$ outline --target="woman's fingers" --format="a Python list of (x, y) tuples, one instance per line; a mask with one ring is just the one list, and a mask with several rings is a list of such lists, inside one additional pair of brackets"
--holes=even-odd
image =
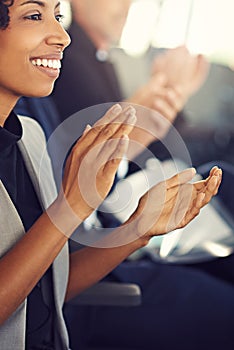
[(217, 167), (215, 167), (211, 169), (210, 174), (207, 179), (194, 183), (195, 189), (196, 187), (197, 192), (204, 192), (205, 194), (204, 205), (210, 201), (211, 197), (217, 194), (222, 178), (222, 170)]
[(122, 108), (120, 104), (116, 104), (107, 110), (107, 111), (104, 115), (104, 116), (99, 119), (93, 126), (94, 127), (103, 126), (110, 123), (114, 121), (116, 117), (117, 116), (122, 112)]
[(136, 111), (132, 106), (128, 106), (117, 116), (111, 124), (105, 125), (103, 129), (100, 131), (95, 140), (95, 143), (98, 144), (108, 139), (115, 138), (120, 138), (124, 135), (128, 135), (132, 130), (136, 122)]
[(84, 131), (82, 136), (75, 144), (67, 160), (63, 180), (63, 193), (67, 200), (71, 205), (73, 210), (78, 213), (84, 218), (91, 214), (93, 209), (99, 206), (108, 193), (113, 183), (115, 174), (119, 164), (123, 156), (127, 151), (128, 145), (128, 135), (131, 131), (136, 120), (136, 112), (134, 108), (130, 106), (123, 110), (119, 104), (111, 108), (105, 115), (100, 122), (95, 124), (92, 128), (88, 125)]
[(109, 174), (115, 174), (116, 171), (124, 155), (127, 151), (129, 142), (129, 139), (127, 135), (123, 135), (120, 139), (114, 139), (109, 142), (100, 152), (100, 157), (103, 158), (103, 155), (106, 159), (103, 165), (102, 164), (101, 170), (102, 176), (106, 176)]
[(135, 109), (133, 106), (129, 105), (127, 106), (123, 109), (120, 104), (116, 104), (109, 109), (102, 118), (99, 119), (93, 126), (94, 129), (97, 130), (105, 128), (108, 125), (114, 123), (121, 123), (126, 122), (126, 118), (133, 114), (135, 115), (136, 113)]
[[(193, 168), (189, 168), (175, 175), (169, 179), (157, 185), (150, 190), (150, 194), (149, 199), (155, 191), (157, 193), (160, 189), (160, 194), (164, 196), (160, 200), (165, 203), (163, 205), (167, 207), (167, 210), (172, 210), (176, 211), (179, 206), (180, 208), (182, 203), (184, 213), (185, 213), (190, 203), (190, 199), (192, 195), (193, 191), (193, 185), (187, 184), (194, 176), (197, 171)], [(156, 200), (160, 198), (159, 194), (157, 194)]]
[[(100, 144), (93, 148), (86, 154), (81, 163), (79, 168), (78, 177), (78, 185), (85, 204), (89, 208), (93, 209), (100, 205), (105, 198), (109, 192), (113, 183), (116, 171), (120, 162), (128, 147), (128, 136), (124, 135), (119, 139), (113, 139), (106, 141), (104, 147)], [(88, 181), (86, 180), (88, 175)]]
[(179, 228), (181, 228), (185, 226), (190, 222), (199, 214), (200, 210), (204, 205), (204, 201), (205, 195), (204, 193), (199, 193), (193, 201), (190, 207), (186, 212), (184, 217), (179, 225), (178, 229)]
[(203, 190), (204, 194), (205, 192), (204, 205), (208, 203), (214, 195), (216, 195), (218, 191), (221, 180), (221, 177), (216, 175), (213, 175), (209, 180), (204, 191)]
[(160, 183), (154, 187), (142, 197), (138, 206), (140, 216), (140, 228), (142, 229), (141, 234), (148, 234), (152, 236), (163, 234), (169, 231), (183, 227), (186, 225), (198, 215), (202, 207), (210, 201), (212, 197), (216, 194), (221, 181), (222, 173), (217, 167), (212, 169), (208, 178), (200, 182), (194, 183), (189, 183), (195, 174), (195, 169), (193, 168), (187, 169), (176, 175), (164, 182)]
[(185, 226), (189, 222), (196, 216), (199, 214), (201, 208), (205, 206), (208, 202), (209, 203), (212, 197), (217, 194), (219, 186), (221, 182), (222, 176), (222, 170), (217, 167), (215, 167), (211, 169), (209, 177), (204, 181), (197, 183), (196, 182), (193, 186), (196, 191), (196, 196), (193, 200), (191, 206), (187, 212), (184, 219), (182, 221), (182, 226)]
[(133, 127), (136, 121), (136, 110), (131, 106), (129, 106), (120, 111), (119, 111), (118, 107), (116, 111), (115, 108), (111, 113), (112, 117), (105, 119), (105, 121), (109, 120), (109, 123), (102, 123), (101, 120), (93, 126), (88, 135), (90, 143), (94, 142), (99, 143), (106, 139), (111, 139), (109, 138), (121, 136), (124, 134), (129, 134)]
[(196, 182), (196, 186), (197, 190), (202, 190), (204, 186), (204, 185), (208, 184), (208, 183), (213, 176), (218, 176), (221, 180), (222, 176), (222, 170), (216, 166), (214, 166), (210, 171), (209, 175), (206, 179), (199, 181)]
[(189, 168), (184, 170), (170, 178), (166, 181), (168, 189), (169, 188), (176, 186), (181, 185), (190, 181), (191, 181), (194, 176), (195, 176), (196, 172), (195, 168)]
[(132, 131), (133, 127), (136, 122), (136, 113), (135, 109), (131, 106), (126, 107), (123, 111), (120, 105), (115, 105), (106, 113), (104, 117), (99, 120), (91, 129), (85, 131), (82, 136), (77, 142), (74, 147), (75, 150), (76, 148), (81, 156), (83, 152), (87, 153), (88, 148), (91, 148), (107, 140), (125, 135), (127, 135)]
[(87, 134), (87, 132), (92, 128), (88, 123), (87, 125), (82, 135), (82, 136)]
[(222, 170), (217, 167), (215, 167), (211, 169), (209, 177), (206, 180), (198, 182), (193, 184), (195, 190), (196, 195), (192, 202), (192, 204), (185, 216), (185, 217), (182, 222), (184, 227), (184, 225), (185, 225), (193, 219), (199, 213), (200, 209), (208, 203), (209, 203), (212, 197), (217, 194), (219, 186), (221, 182), (222, 174)]

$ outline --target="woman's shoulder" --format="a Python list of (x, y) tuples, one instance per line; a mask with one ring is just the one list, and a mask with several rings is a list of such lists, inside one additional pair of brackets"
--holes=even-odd
[(28, 137), (31, 139), (33, 138), (31, 137), (38, 137), (42, 140), (40, 141), (46, 142), (46, 140), (44, 132), (40, 124), (34, 119), (30, 117), (19, 115), (18, 116), (18, 117), (21, 123), (23, 130), (23, 138)]

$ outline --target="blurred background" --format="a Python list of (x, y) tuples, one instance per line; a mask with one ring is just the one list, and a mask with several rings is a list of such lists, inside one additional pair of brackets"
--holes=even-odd
[[(212, 139), (205, 141), (214, 143), (216, 148), (214, 157), (234, 163), (234, 123), (234, 45), (233, 41), (234, 25), (233, 17), (234, 9), (234, 0), (133, 0), (125, 27), (119, 45), (111, 49), (111, 58), (115, 65), (119, 74), (122, 91), (125, 96), (130, 96), (136, 88), (149, 79), (152, 61), (156, 54), (167, 48), (173, 48), (184, 43), (192, 53), (203, 53), (211, 63), (211, 68), (206, 82), (196, 95), (190, 98), (185, 108), (185, 116), (193, 131), (198, 127), (207, 131), (212, 129)], [(70, 10), (68, 0), (63, 0), (62, 4), (65, 15), (64, 26), (68, 26), (70, 19)], [(211, 160), (201, 157), (205, 150), (203, 141), (201, 145), (199, 163)], [(194, 146), (199, 149), (199, 142)]]

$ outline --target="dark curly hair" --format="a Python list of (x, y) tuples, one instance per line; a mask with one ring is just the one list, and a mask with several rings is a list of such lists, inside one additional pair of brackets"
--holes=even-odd
[(9, 24), (10, 20), (9, 13), (9, 7), (13, 5), (14, 0), (0, 0), (0, 30), (2, 29), (6, 29)]

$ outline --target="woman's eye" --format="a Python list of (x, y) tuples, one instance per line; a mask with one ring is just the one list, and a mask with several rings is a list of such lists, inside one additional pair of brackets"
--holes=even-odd
[(58, 22), (63, 22), (64, 16), (65, 15), (59, 14), (55, 16), (55, 17)]
[(31, 15), (25, 16), (25, 19), (33, 20), (34, 21), (38, 21), (42, 19), (42, 14), (38, 13), (37, 14), (33, 14)]

